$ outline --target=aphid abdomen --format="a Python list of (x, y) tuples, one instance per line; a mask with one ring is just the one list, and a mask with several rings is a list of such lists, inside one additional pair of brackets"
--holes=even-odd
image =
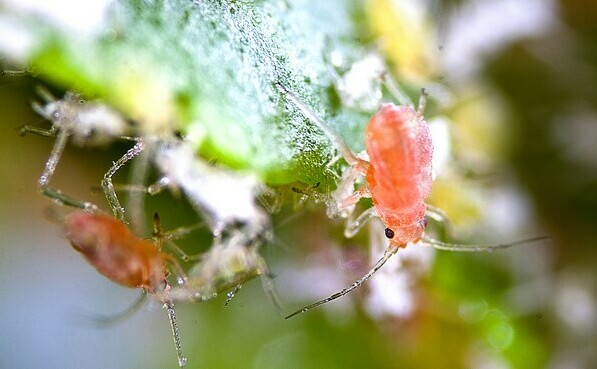
[(416, 241), (421, 235), (424, 229), (421, 223), (424, 218), (426, 207), (424, 201), (430, 192), (432, 180), (431, 167), (433, 148), (429, 129), (422, 116), (409, 107), (403, 107), (385, 103), (369, 122), (366, 131), (366, 147), (370, 160), (370, 165), (367, 174), (367, 183), (377, 212), (384, 224), (395, 232), (394, 244), (402, 245)]
[(153, 293), (160, 281), (165, 279), (165, 259), (159, 250), (157, 250), (151, 241), (141, 239), (132, 234), (125, 224), (114, 218), (103, 214), (78, 211), (71, 214), (65, 218), (65, 228), (67, 237), (75, 249), (83, 254), (86, 259), (100, 274), (121, 285), (132, 288), (143, 288)]

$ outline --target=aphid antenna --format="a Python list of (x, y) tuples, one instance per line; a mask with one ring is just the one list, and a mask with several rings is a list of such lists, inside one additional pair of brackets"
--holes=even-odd
[(494, 250), (508, 248), (520, 245), (528, 244), (541, 241), (550, 240), (551, 238), (547, 236), (534, 237), (503, 244), (468, 244), (446, 243), (432, 238), (425, 234), (422, 239), (417, 243), (421, 245), (432, 247), (439, 250), (465, 252), (490, 252)]
[(185, 367), (187, 363), (187, 359), (183, 353), (182, 347), (176, 315), (174, 308), (174, 303), (169, 299), (164, 300), (164, 307), (167, 311), (171, 328), (172, 333), (178, 360), (179, 367), (181, 368)]
[(123, 321), (129, 318), (137, 312), (140, 308), (144, 306), (147, 300), (148, 295), (144, 290), (139, 296), (133, 303), (133, 304), (121, 312), (113, 315), (103, 316), (96, 316), (92, 319), (96, 326), (101, 327), (108, 327), (114, 325)]
[(375, 265), (369, 270), (369, 272), (348, 287), (334, 294), (329, 297), (302, 308), (285, 317), (286, 320), (300, 314), (304, 313), (314, 308), (332, 301), (345, 295), (349, 293), (360, 286), (377, 272), (399, 249), (399, 247), (393, 247), (391, 246), (386, 249), (383, 256), (379, 259)]
[(344, 158), (349, 165), (355, 165), (359, 163), (359, 160), (341, 137), (330, 129), (328, 125), (313, 112), (305, 103), (301, 101), (299, 97), (288, 89), (280, 82), (276, 82), (275, 85), (295, 106), (302, 114), (320, 129), (321, 129), (328, 139), (329, 139)]

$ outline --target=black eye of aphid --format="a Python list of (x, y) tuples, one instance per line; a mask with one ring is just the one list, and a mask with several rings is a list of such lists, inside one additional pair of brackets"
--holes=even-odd
[(394, 231), (389, 228), (385, 228), (385, 235), (388, 239), (392, 239), (395, 235)]
[(428, 223), (427, 217), (424, 217), (421, 221), (422, 226), (425, 228), (427, 227)]

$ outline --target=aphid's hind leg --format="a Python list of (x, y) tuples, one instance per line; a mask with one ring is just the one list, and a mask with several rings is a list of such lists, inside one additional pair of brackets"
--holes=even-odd
[(112, 210), (114, 216), (119, 220), (124, 221), (124, 217), (125, 211), (120, 202), (116, 193), (116, 191), (112, 181), (112, 178), (117, 171), (128, 162), (140, 154), (144, 149), (144, 142), (139, 141), (119, 159), (115, 162), (113, 164), (105, 174), (102, 180), (101, 185), (107, 200)]
[(366, 210), (357, 217), (351, 215), (347, 220), (344, 232), (344, 236), (347, 238), (351, 238), (355, 236), (359, 232), (361, 228), (369, 222), (373, 217), (378, 216), (373, 206)]

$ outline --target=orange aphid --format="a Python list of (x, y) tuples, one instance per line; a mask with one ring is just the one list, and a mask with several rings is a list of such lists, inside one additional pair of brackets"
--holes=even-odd
[[(81, 253), (90, 264), (95, 267), (98, 272), (114, 282), (126, 287), (135, 288), (140, 288), (149, 293), (156, 295), (163, 303), (168, 312), (178, 359), (179, 367), (185, 367), (187, 360), (183, 354), (178, 331), (178, 327), (173, 302), (169, 295), (170, 289), (167, 279), (168, 272), (167, 265), (169, 264), (177, 268), (179, 280), (185, 280), (184, 273), (173, 256), (160, 250), (160, 244), (140, 238), (133, 234), (125, 224), (119, 220), (105, 214), (82, 211), (75, 211), (64, 218), (63, 222), (66, 235), (74, 249)], [(157, 228), (160, 224), (156, 213), (154, 220)], [(160, 229), (156, 229), (156, 233), (161, 233)]]
[(124, 223), (110, 216), (99, 213), (92, 213), (81, 211), (76, 211), (65, 217), (64, 224), (66, 235), (74, 249), (81, 253), (90, 264), (95, 267), (100, 274), (121, 285), (132, 288), (142, 288), (151, 294), (163, 290), (166, 284), (166, 264), (171, 259), (170, 255), (157, 249), (152, 241), (139, 238), (132, 233)]

